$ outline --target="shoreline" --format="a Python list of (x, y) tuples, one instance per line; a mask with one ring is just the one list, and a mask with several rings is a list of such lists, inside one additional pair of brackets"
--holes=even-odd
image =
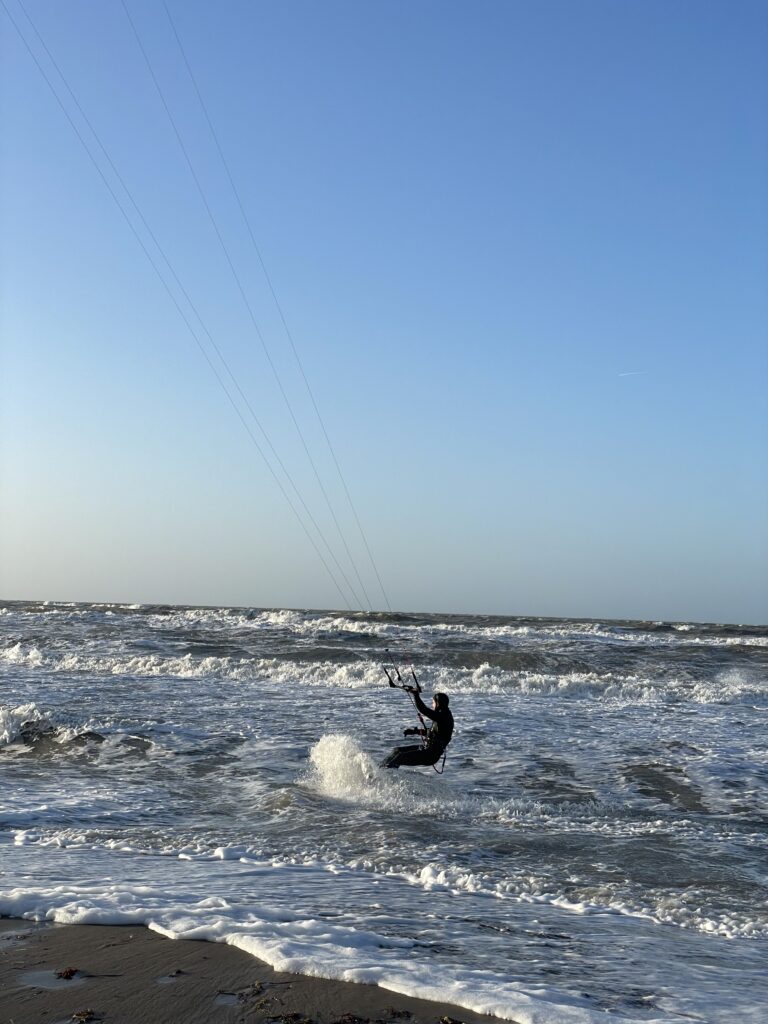
[[(378, 986), (279, 972), (248, 953), (223, 943), (166, 938), (142, 925), (66, 925), (15, 918), (0, 918), (0, 1024), (63, 1024), (68, 1021), (120, 1024), (253, 1024), (264, 1021), (285, 1024), (438, 1024), (446, 1017), (453, 1024), (498, 1024), (499, 1018), (478, 1014), (451, 1004), (401, 995)], [(57, 972), (74, 973), (71, 978), (57, 978)]]

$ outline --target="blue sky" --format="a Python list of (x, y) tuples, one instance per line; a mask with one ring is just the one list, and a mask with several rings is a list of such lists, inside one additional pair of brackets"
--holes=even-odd
[[(761, 2), (412, 3), (167, 2), (214, 124), (376, 559), (394, 609), (759, 622), (768, 621), (768, 197), (768, 79), (764, 66), (768, 13)], [(341, 607), (347, 584), (326, 572), (4, 10), (3, 35), (1, 537), (3, 597)], [(267, 431), (341, 565), (355, 578), (120, 2), (23, 0), (26, 9)], [(161, 2), (126, 1), (375, 607), (385, 605)], [(119, 196), (123, 194), (17, 0), (4, 1)]]

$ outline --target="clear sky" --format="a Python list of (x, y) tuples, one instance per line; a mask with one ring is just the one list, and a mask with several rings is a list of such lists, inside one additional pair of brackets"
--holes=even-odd
[[(547, 0), (540, 2), (166, 0), (361, 518), (393, 609), (768, 622), (768, 7), (762, 2)], [(195, 320), (72, 98), (71, 89), (365, 605), (248, 311), (119, 0), (2, 0), (2, 383), (0, 487), (1, 597), (344, 608), (344, 602), (8, 16), (18, 25), (186, 314)], [(125, 0), (374, 607), (386, 607), (161, 0)], [(200, 341), (227, 380), (204, 333)], [(261, 436), (233, 390), (245, 421)]]

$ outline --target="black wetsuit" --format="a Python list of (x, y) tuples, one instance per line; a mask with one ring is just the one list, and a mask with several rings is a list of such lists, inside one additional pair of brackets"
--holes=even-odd
[(426, 739), (426, 746), (396, 746), (380, 766), (388, 768), (398, 768), (402, 766), (430, 766), (436, 764), (443, 754), (452, 736), (454, 725), (453, 716), (448, 707), (428, 708), (418, 695), (414, 693), (414, 700), (420, 713), (432, 721)]

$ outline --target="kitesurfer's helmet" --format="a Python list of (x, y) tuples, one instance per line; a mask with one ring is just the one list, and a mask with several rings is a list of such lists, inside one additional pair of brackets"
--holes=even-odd
[(447, 708), (449, 704), (449, 698), (447, 694), (440, 692), (434, 693), (433, 698), (438, 708)]

